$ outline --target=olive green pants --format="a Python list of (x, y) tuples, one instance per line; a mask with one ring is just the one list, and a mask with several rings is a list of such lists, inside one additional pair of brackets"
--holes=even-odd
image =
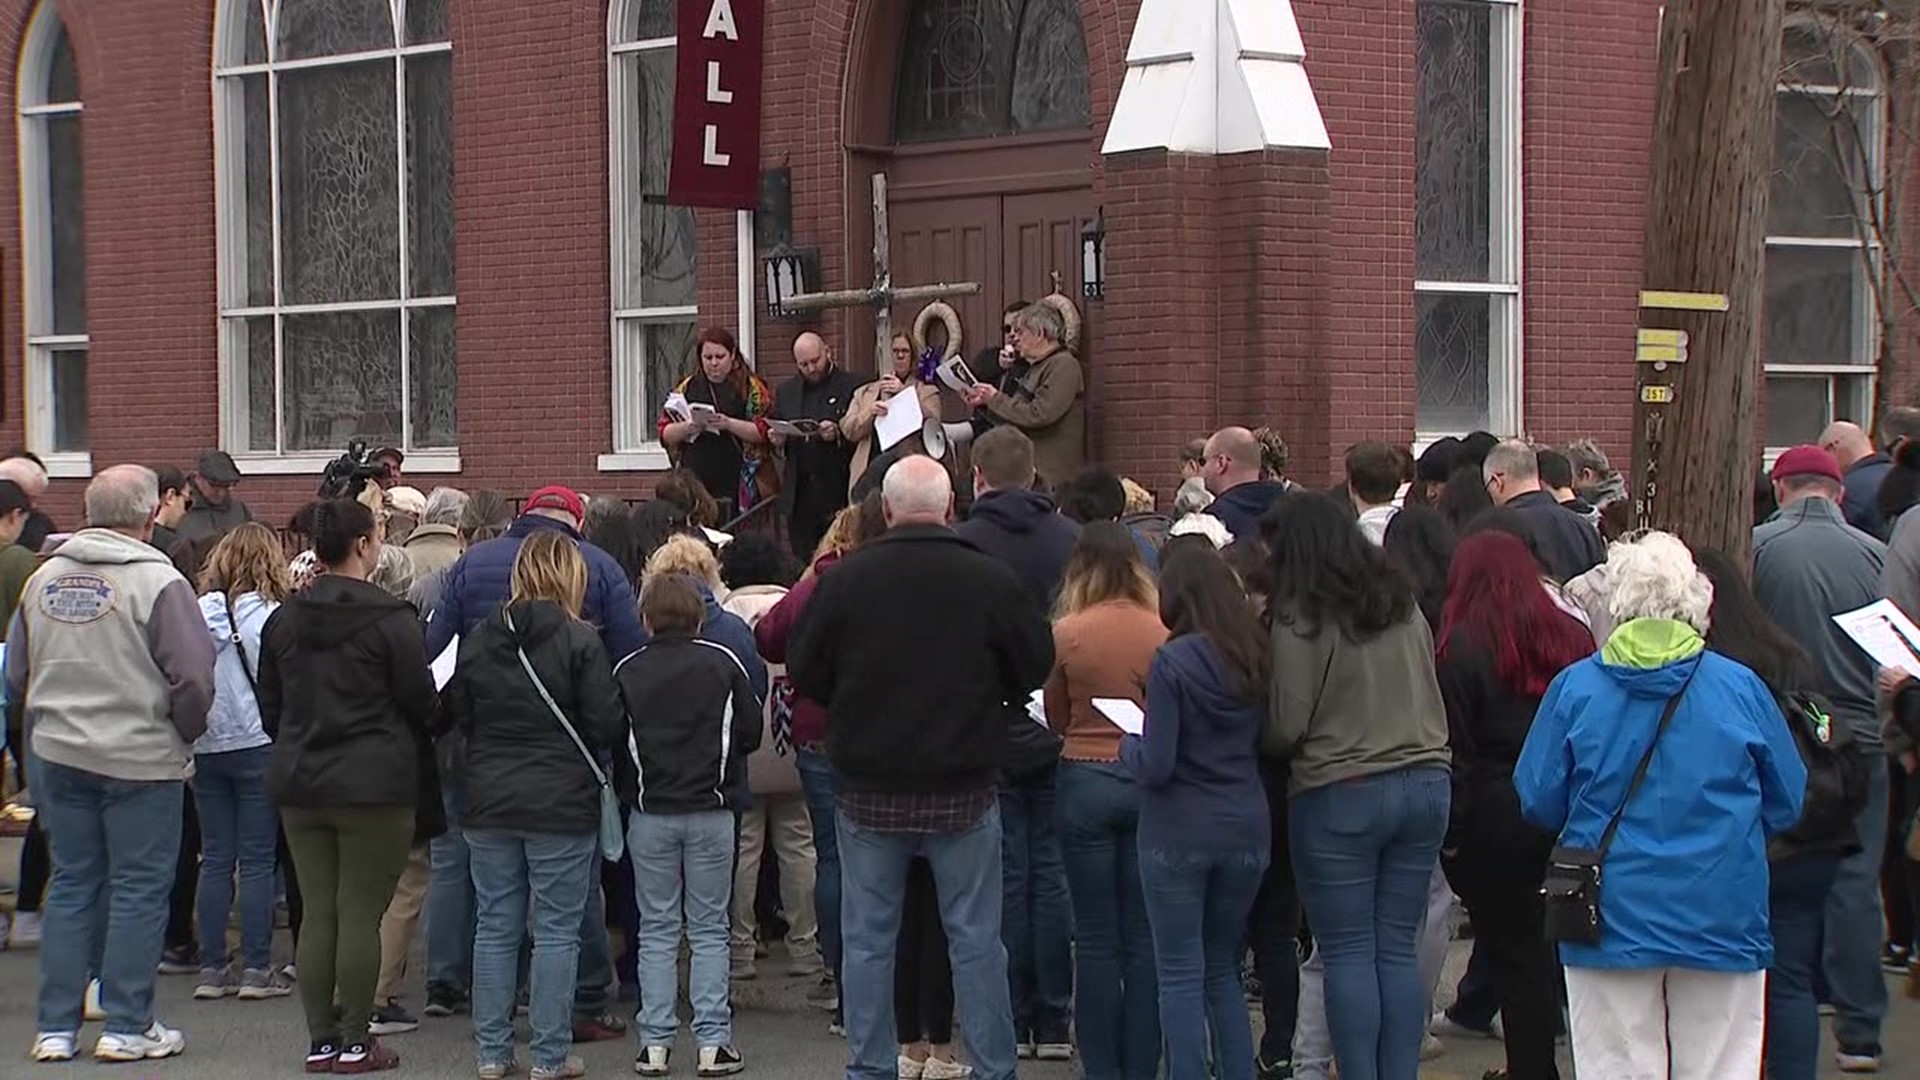
[(338, 1040), (342, 1046), (365, 1040), (381, 961), (380, 924), (408, 858), (413, 838), (414, 810), (409, 807), (355, 807), (319, 809), (284, 807), (281, 819), (300, 882), (305, 914), (296, 954), (299, 988), (312, 1040)]

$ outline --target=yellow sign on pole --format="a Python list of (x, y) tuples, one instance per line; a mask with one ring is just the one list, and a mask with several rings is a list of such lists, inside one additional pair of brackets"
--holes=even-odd
[(1641, 402), (1651, 405), (1672, 403), (1673, 398), (1673, 387), (1666, 385), (1646, 385), (1641, 388)]
[(1653, 309), (1724, 313), (1731, 307), (1727, 294), (1647, 290), (1640, 293), (1640, 308)]
[(1689, 341), (1686, 331), (1679, 330), (1649, 328), (1638, 329), (1637, 342), (1640, 347), (1667, 347), (1684, 349)]

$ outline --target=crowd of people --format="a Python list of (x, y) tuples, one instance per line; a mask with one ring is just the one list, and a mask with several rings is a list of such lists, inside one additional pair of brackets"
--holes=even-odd
[[(1083, 459), (1080, 373), (1053, 308), (1015, 305), (994, 381), (965, 396), (973, 431), (963, 454), (916, 436), (882, 447), (873, 423), (895, 395), (928, 384), (909, 345), (885, 378), (858, 386), (813, 334), (796, 341), (797, 376), (770, 389), (716, 330), (680, 394), (711, 412), (660, 423), (682, 463), (637, 507), (548, 485), (524, 497), (405, 486), (398, 452), (296, 516), (294, 552), (233, 495), (239, 472), (216, 451), (190, 472), (117, 465), (88, 485), (85, 528), (63, 535), (36, 508), (46, 476), (23, 458), (0, 463), (0, 599), (9, 743), (36, 807), (9, 942), (40, 949), (37, 1062), (74, 1059), (86, 1021), (104, 1022), (93, 1056), (130, 1062), (182, 1053), (186, 1036), (154, 1015), (155, 972), (194, 975), (197, 1000), (300, 998), (309, 1074), (395, 1069), (392, 1039), (427, 1018), (470, 1015), (478, 1077), (582, 1077), (573, 1043), (631, 1037), (640, 1076), (674, 1073), (683, 964), (695, 1075), (738, 1073), (732, 990), (778, 960), (847, 1037), (850, 1080), (1007, 1080), (1019, 1059), (1077, 1060), (1089, 1080), (1412, 1080), (1442, 1035), (1502, 1038), (1510, 1080), (1556, 1080), (1563, 1032), (1580, 1076), (1810, 1079), (1818, 1069), (1821, 1005), (1830, 1005), (1842, 1071), (1879, 1071), (1888, 968), (1910, 967), (1920, 875), (1913, 849), (1920, 683), (1876, 666), (1830, 618), (1885, 597), (1920, 617), (1920, 413), (1897, 409), (1880, 423), (1884, 453), (1850, 424), (1780, 456), (1757, 489), (1752, 565), (1629, 525), (1625, 484), (1592, 442), (1556, 448), (1479, 433), (1424, 448), (1355, 444), (1331, 491), (1293, 481), (1279, 433), (1231, 426), (1187, 446), (1165, 497)], [(1437, 989), (1461, 905), (1473, 957), (1456, 993)], [(770, 500), (777, 513), (726, 533), (739, 513)], [(273, 948), (282, 907), (295, 945), (290, 961)], [(516, 1061), (515, 1013), (524, 1007), (532, 1037)]]

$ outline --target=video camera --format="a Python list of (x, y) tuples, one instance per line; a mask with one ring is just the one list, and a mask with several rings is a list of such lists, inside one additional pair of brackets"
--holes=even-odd
[(356, 439), (349, 442), (345, 453), (327, 465), (318, 489), (318, 496), (323, 499), (357, 498), (369, 481), (384, 481), (392, 477), (390, 464), (376, 459), (366, 440)]

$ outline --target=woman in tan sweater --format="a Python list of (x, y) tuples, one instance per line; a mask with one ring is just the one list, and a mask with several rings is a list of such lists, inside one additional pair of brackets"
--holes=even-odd
[(1100, 521), (1083, 528), (1065, 572), (1054, 630), (1057, 663), (1044, 689), (1046, 721), (1065, 741), (1058, 778), (1059, 828), (1076, 925), (1076, 1030), (1087, 1080), (1150, 1080), (1158, 1074), (1161, 1043), (1152, 935), (1146, 915), (1137, 856), (1139, 794), (1130, 773), (1118, 762), (1122, 731), (1091, 705), (1094, 698), (1121, 698), (1143, 707), (1148, 668), (1168, 633), (1159, 616), (1156, 587), (1141, 558), (1138, 543), (1124, 526)]

